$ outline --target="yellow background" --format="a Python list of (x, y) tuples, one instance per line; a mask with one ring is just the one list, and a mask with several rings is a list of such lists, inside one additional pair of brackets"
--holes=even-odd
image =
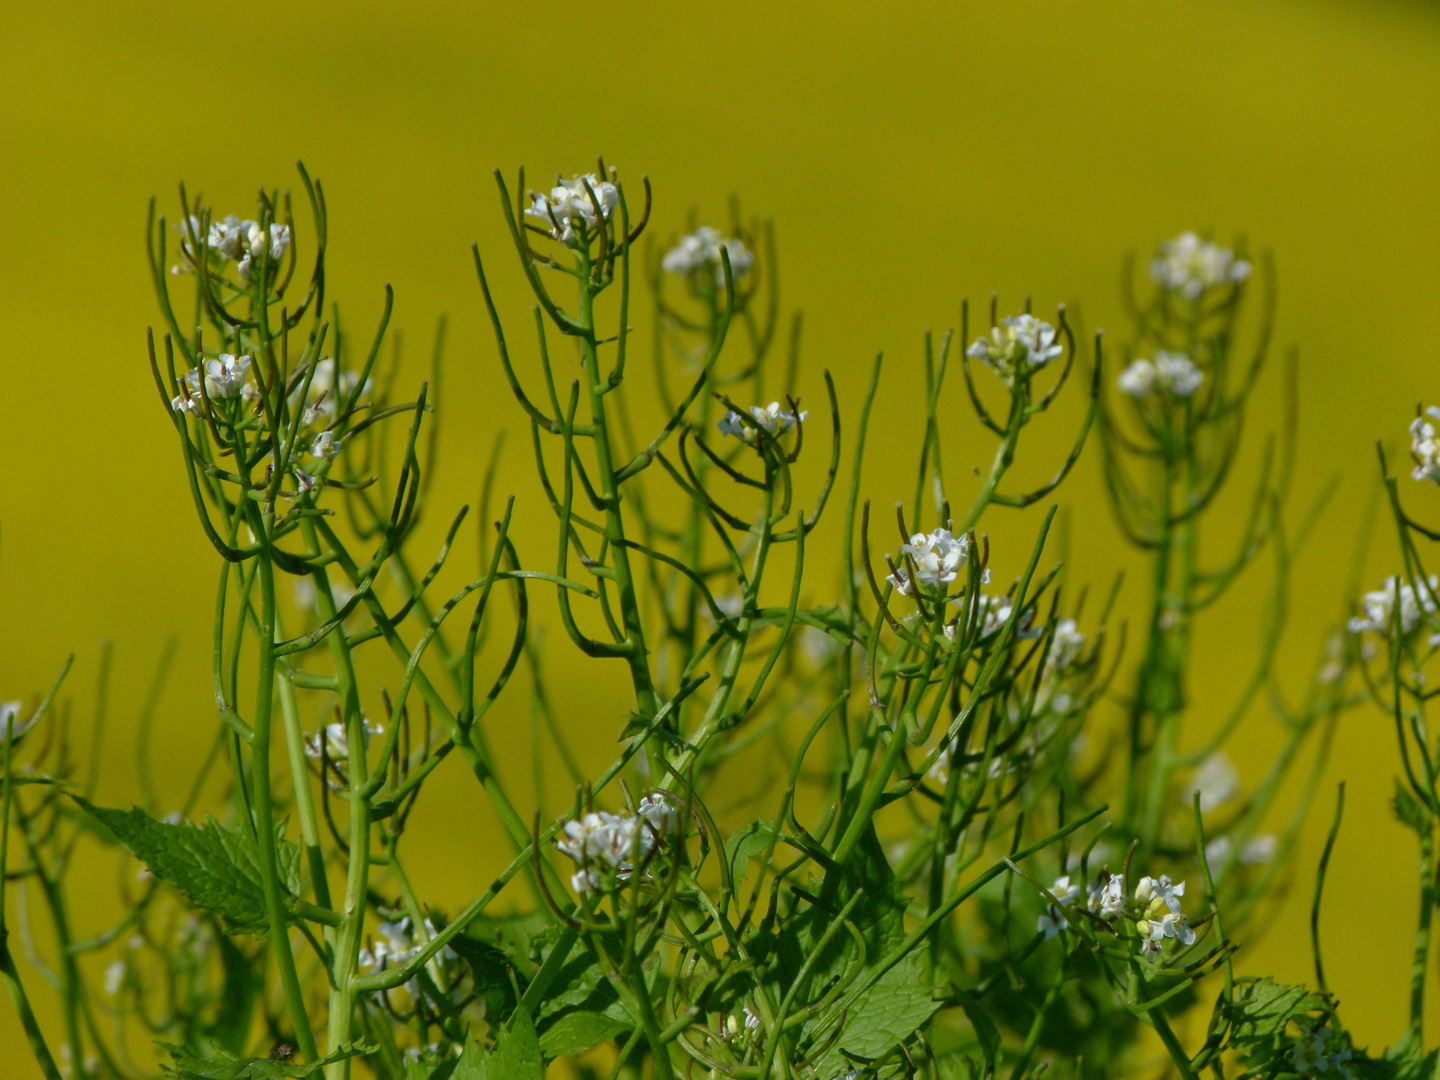
[[(258, 185), (294, 186), (297, 156), (326, 182), (332, 216), (331, 287), (354, 331), (368, 336), (386, 280), (394, 284), (415, 382), (437, 313), (452, 315), (447, 419), (429, 538), (459, 503), (474, 500), (483, 454), (498, 427), (513, 433), (503, 489), (520, 493), (522, 549), (548, 560), (553, 531), (531, 489), (519, 413), (502, 384), (465, 249), (479, 239), (513, 333), (523, 338), (527, 305), (499, 221), (490, 167), (528, 164), (533, 179), (586, 168), (596, 154), (656, 184), (656, 235), (673, 235), (691, 206), (720, 221), (730, 191), (778, 223), (786, 301), (806, 311), (804, 394), (818, 406), (821, 367), (835, 371), (850, 422), (873, 351), (889, 356), (865, 490), (883, 507), (913, 485), (915, 389), (922, 331), (954, 324), (961, 295), (1078, 305), (1090, 327), (1124, 328), (1116, 294), (1121, 255), (1191, 227), (1275, 249), (1282, 277), (1278, 343), (1300, 345), (1302, 412), (1297, 508), (1336, 473), (1343, 485), (1300, 567), (1282, 675), (1296, 692), (1339, 608), (1357, 516), (1375, 474), (1374, 439), (1400, 446), (1416, 399), (1433, 394), (1440, 309), (1440, 18), (1429, 4), (1291, 2), (567, 4), (47, 3), (8, 5), (0, 24), (0, 700), (46, 686), (69, 650), (80, 655), (70, 687), (78, 718), (88, 716), (99, 640), (117, 641), (113, 742), (99, 801), (122, 804), (134, 792), (128, 731), (151, 667), (168, 635), (179, 635), (179, 658), (157, 724), (158, 772), (173, 799), (216, 722), (208, 694), (208, 640), (216, 560), (197, 529), (144, 358), (144, 327), (156, 321), (142, 250), (146, 199), (156, 192), (173, 218), (177, 179), (203, 190), (218, 211), (248, 212)], [(1328, 779), (1351, 782), (1324, 915), (1327, 973), (1356, 1036), (1378, 1048), (1402, 1031), (1416, 902), (1413, 844), (1386, 808), (1396, 757), (1392, 726), (1363, 708), (1345, 718)], [(433, 830), (412, 854), (421, 893), (452, 905), (481, 890), (503, 855), (479, 791), (454, 776), (428, 794), (415, 823)], [(1195, 724), (1213, 723), (1250, 662), (1266, 563), (1199, 636)], [(1327, 784), (1301, 849), (1297, 889), (1269, 938), (1241, 954), (1244, 969), (1309, 979), (1308, 885), (1334, 796)], [(1134, 558), (1117, 543), (1090, 454), (1063, 493), (1074, 513), (1071, 580), (1104, 583)], [(550, 664), (564, 721), (589, 764), (607, 761), (625, 697), (613, 680), (565, 682), (571, 653), (556, 649)], [(956, 503), (968, 498), (966, 467), (989, 460), (990, 447), (958, 396), (944, 435)], [(1256, 781), (1280, 737), (1259, 708), (1231, 746), (1246, 781)], [(523, 706), (493, 715), (491, 739), (514, 758), (514, 788), (527, 792)], [(31, 1077), (11, 1011), (0, 1005), (0, 1076)], [(1279, 409), (1274, 369), (1251, 417), (1251, 461)], [(1067, 412), (1031, 447), (1041, 476), (1074, 430)], [(1377, 580), (1393, 563), (1394, 531), (1381, 524), (1366, 580)], [(1436, 519), (1440, 496), (1403, 480), (1408, 500)], [(112, 912), (76, 911), (82, 935)], [(108, 882), (109, 866), (82, 868), (82, 876)], [(48, 1003), (41, 981), (27, 969), (32, 996)], [(1003, 573), (1021, 556), (997, 551)]]

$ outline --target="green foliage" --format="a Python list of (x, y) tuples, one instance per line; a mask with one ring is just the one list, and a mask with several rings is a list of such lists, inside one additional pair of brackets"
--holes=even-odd
[[(255, 841), (243, 831), (229, 829), (207, 816), (203, 825), (157, 821), (139, 807), (126, 811), (96, 807), (77, 795), (75, 801), (139, 859), (155, 876), (173, 886), (194, 905), (218, 913), (230, 930), (263, 938), (269, 933), (260, 880), (260, 855)], [(288, 896), (296, 896), (300, 887), (300, 849), (284, 839), (285, 822), (275, 825), (277, 857), (282, 881)]]

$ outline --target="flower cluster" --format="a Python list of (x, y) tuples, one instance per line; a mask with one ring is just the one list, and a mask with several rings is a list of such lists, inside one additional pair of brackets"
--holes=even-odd
[(1440, 432), (1437, 432), (1436, 423), (1440, 423), (1440, 407), (1430, 406), (1410, 424), (1411, 443), (1411, 454), (1416, 466), (1411, 475), (1417, 480), (1426, 480), (1440, 485)]
[(1155, 360), (1137, 358), (1121, 372), (1117, 379), (1119, 390), (1138, 401), (1158, 393), (1171, 399), (1189, 399), (1203, 382), (1204, 373), (1187, 355), (1162, 351), (1157, 351)]
[[(792, 412), (783, 410), (778, 402), (773, 402), (766, 406), (752, 406), (749, 411), (755, 425), (763, 429), (773, 437), (790, 430), (798, 423), (803, 423), (808, 416), (808, 411)], [(747, 443), (754, 443), (756, 436), (755, 428), (745, 423), (743, 417), (735, 411), (728, 411), (726, 415), (717, 425), (722, 434), (736, 437)]]
[[(572, 888), (581, 895), (606, 888), (607, 880), (622, 881), (628, 879), (637, 864), (643, 864), (650, 855), (657, 841), (676, 830), (679, 823), (678, 813), (662, 794), (643, 797), (634, 816), (595, 811), (585, 814), (580, 820), (568, 822), (564, 828), (564, 838), (557, 841), (557, 848), (580, 866), (571, 879)], [(611, 878), (601, 871), (607, 868), (611, 873)]]
[(724, 287), (724, 269), (721, 255), (722, 251), (728, 254), (732, 275), (736, 279), (748, 271), (753, 262), (753, 255), (739, 238), (726, 238), (716, 229), (703, 225), (682, 239), (662, 259), (662, 269), (669, 274), (687, 277), (710, 267), (718, 287)]
[[(1128, 915), (1134, 918), (1136, 930), (1143, 940), (1142, 951), (1145, 955), (1157, 955), (1167, 940), (1176, 940), (1187, 946), (1195, 942), (1196, 936), (1181, 909), (1181, 901), (1186, 889), (1185, 881), (1174, 882), (1167, 876), (1140, 878), (1133, 895), (1134, 909), (1126, 900), (1124, 878), (1119, 874), (1110, 874), (1090, 883), (1087, 888), (1087, 909), (1107, 922)], [(1053, 905), (1046, 915), (1042, 915), (1038, 928), (1048, 939), (1069, 925)], [(1079, 897), (1079, 889), (1070, 885), (1070, 877), (1057, 878), (1051, 892), (1063, 903), (1069, 904)]]
[[(278, 262), (289, 247), (291, 240), (291, 226), (273, 223), (266, 229), (253, 220), (243, 220), (232, 214), (210, 224), (206, 243), (209, 250), (223, 261), (237, 261), (237, 273), (242, 280), (248, 280), (255, 260), (262, 258), (268, 248), (271, 263)], [(191, 217), (191, 227), (198, 230), (197, 219)]]
[(553, 238), (568, 245), (581, 243), (581, 233), (588, 235), (601, 220), (610, 220), (619, 201), (618, 189), (614, 185), (590, 173), (567, 181), (559, 178), (548, 195), (540, 192), (531, 192), (532, 205), (525, 211), (526, 215), (540, 220)]
[(955, 538), (948, 529), (942, 528), (928, 534), (916, 533), (899, 549), (907, 564), (898, 567), (886, 578), (901, 595), (910, 596), (913, 586), (908, 565), (913, 565), (919, 583), (930, 588), (942, 588), (955, 580), (968, 559), (970, 543), (967, 534)]
[[(1052, 904), (1038, 919), (1037, 929), (1043, 934), (1046, 940), (1052, 939), (1062, 930), (1069, 929), (1070, 924), (1060, 908)], [(1061, 905), (1072, 906), (1080, 895), (1080, 886), (1066, 875), (1055, 879), (1049, 891)]]
[(1238, 284), (1247, 280), (1251, 272), (1250, 262), (1236, 258), (1232, 251), (1201, 238), (1193, 232), (1187, 232), (1162, 244), (1150, 267), (1153, 279), (1166, 289), (1180, 293), (1193, 300), (1209, 289), (1225, 284)]
[[(255, 391), (250, 381), (252, 356), (221, 353), (217, 359), (208, 359), (203, 362), (204, 395), (213, 400), (225, 400), (241, 397), (248, 399)], [(189, 369), (185, 377), (188, 392), (171, 399), (172, 410), (195, 414), (202, 406), (201, 367)]]
[[(424, 940), (417, 940), (412, 930), (412, 921), (408, 915), (395, 922), (381, 922), (377, 927), (377, 936), (367, 948), (362, 948), (357, 962), (361, 972), (377, 970), (389, 966), (399, 966), (409, 961), (421, 951), (428, 940), (434, 937), (437, 931), (429, 918), (424, 919), (425, 935)], [(457, 955), (447, 944), (436, 953), (436, 960), (443, 965), (458, 959)], [(405, 985), (412, 995), (418, 995), (418, 982), (413, 980)]]
[(1395, 623), (1395, 602), (1398, 591), (1399, 603), (1399, 625), (1401, 637), (1407, 636), (1416, 629), (1422, 618), (1428, 619), (1436, 613), (1436, 596), (1440, 591), (1440, 579), (1431, 574), (1426, 583), (1426, 587), (1418, 592), (1408, 583), (1403, 583), (1397, 575), (1387, 578), (1382, 588), (1365, 594), (1361, 601), (1362, 615), (1352, 616), (1347, 625), (1352, 634), (1370, 631), (1386, 638), (1390, 635)]
[(367, 379), (358, 395), (354, 393), (360, 375), (352, 370), (343, 370), (336, 376), (337, 362), (328, 356), (318, 359), (304, 402), (301, 397), (304, 386), (303, 378), (298, 381), (290, 395), (289, 405), (293, 409), (303, 409), (302, 422), (311, 426), (318, 422), (331, 423), (338, 417), (339, 402), (348, 402), (353, 394), (359, 402), (372, 391), (373, 380)]
[[(341, 768), (348, 760), (349, 746), (345, 722), (336, 721), (328, 724), (320, 730), (307, 737), (305, 744), (305, 754), (311, 758), (319, 761), (322, 756)], [(370, 737), (383, 734), (384, 730), (383, 726), (373, 723), (367, 719), (362, 719), (363, 729), (367, 744)]]
[(992, 328), (988, 337), (979, 337), (967, 348), (967, 355), (983, 361), (993, 367), (1007, 386), (1018, 376), (1024, 377), (1040, 369), (1064, 350), (1057, 340), (1056, 329), (1049, 324), (1027, 313), (1005, 318), (1000, 326)]

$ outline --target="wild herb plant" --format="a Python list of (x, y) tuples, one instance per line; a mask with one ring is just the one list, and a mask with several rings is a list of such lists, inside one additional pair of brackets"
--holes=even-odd
[[(1204, 542), (1245, 446), (1241, 431), (1268, 351), (1274, 294), (1268, 260), (1258, 327), (1241, 335), (1251, 269), (1245, 256), (1188, 233), (1161, 246), (1117, 364), (1066, 315), (990, 309), (987, 328), (927, 337), (913, 498), (872, 513), (864, 447), (884, 368), (845, 394), (826, 372), (820, 409), (797, 400), (800, 318), (783, 318), (771, 226), (740, 219), (657, 245), (648, 181), (630, 192), (605, 162), (538, 194), (496, 175), (501, 211), (535, 303), (526, 335), (508, 332), (477, 246), (473, 258), (503, 377), (528, 419), (536, 484), (495, 507), (493, 460), (481, 483), (480, 575), (447, 597), (435, 591), (467, 512), (457, 512), (437, 553), (414, 551), (437, 459), (444, 323), (428, 382), (408, 386), (385, 356), (392, 298), (373, 336), (355, 339), (326, 294), (327, 209), (322, 186), (300, 171), (311, 220), (308, 279), (288, 193), (261, 192), (253, 221), (224, 216), (181, 188), (179, 226), (151, 212), (149, 261), (163, 322), (149, 364), (203, 538), (218, 555), (212, 665), (216, 737), (181, 806), (163, 807), (146, 756), (167, 659), (140, 714), (137, 807), (96, 806), (110, 656), (104, 655), (89, 749), (79, 749), (59, 678), (42, 700), (6, 706), (0, 965), (44, 1076), (232, 1079), (372, 1075), (387, 1080), (537, 1080), (544, 1075), (768, 1078), (1119, 1076), (1416, 1075), (1435, 1066), (1419, 1038), (1440, 810), (1423, 675), (1440, 604), (1413, 537), (1436, 539), (1396, 507), (1406, 567), (1325, 650), (1302, 700), (1289, 703), (1273, 679), (1293, 558), (1321, 508), (1287, 519), (1295, 430), (1293, 363), (1281, 435), (1264, 446), (1239, 537), (1218, 563)], [(1343, 1031), (1316, 952), (1317, 992), (1233, 972), (1232, 951), (1257, 935), (1294, 868), (1294, 849), (1341, 713), (1357, 702), (1350, 671), (1395, 718), (1407, 769), (1396, 812), (1421, 835), (1424, 897), (1411, 1032), (1386, 1060), (1368, 1058)], [(425, 902), (408, 867), (407, 822), (438, 768), (469, 770), (514, 856), (490, 887), (458, 911)], [(1118, 621), (1119, 581), (1092, 590), (1056, 556), (1054, 497), (1094, 432), (1118, 528), (1150, 565), (1139, 632)], [(1264, 551), (1275, 564), (1256, 657), (1219, 725), (1194, 730), (1189, 682), (1195, 623)], [(563, 810), (517, 802), (487, 741), (487, 714), (525, 666), (538, 734), (575, 783)], [(633, 700), (611, 723), (621, 750), (597, 776), (580, 771), (544, 679), (589, 680), (592, 664), (623, 671)], [(108, 847), (121, 859), (122, 918), (102, 933), (78, 938), (72, 869)], [(1243, 793), (1223, 746), (1265, 700), (1288, 739), (1255, 790)], [(1079, 397), (1080, 422), (1046, 484), (1017, 487), (1011, 467), (1065, 393)], [(993, 463), (974, 493), (943, 466), (951, 431), (972, 413), (995, 440)], [(763, 763), (787, 779), (756, 818), (725, 801), (725, 778)], [(649, 351), (663, 422), (641, 434), (629, 394), (635, 350)], [(517, 502), (553, 513), (554, 550), (524, 554), (509, 536)], [(58, 1029), (48, 1032), (31, 1010), (11, 939), (59, 997)], [(1418, 476), (1440, 478), (1440, 442), (1423, 416), (1415, 429)], [(991, 546), (986, 520), (1016, 512), (1031, 537), (1023, 547)], [(838, 583), (805, 576), (818, 542), (840, 555)], [(553, 590), (560, 629), (543, 639), (530, 606)], [(1275, 834), (1277, 792), (1298, 770), (1301, 797)], [(51, 926), (49, 957), (28, 923), (37, 899)], [(579, 364), (567, 383), (551, 350)]]

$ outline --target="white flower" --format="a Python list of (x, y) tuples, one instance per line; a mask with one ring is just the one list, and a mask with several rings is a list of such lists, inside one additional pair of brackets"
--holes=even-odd
[(241, 239), (243, 243), (243, 254), (237, 266), (237, 273), (242, 280), (248, 280), (253, 261), (262, 258), (268, 246), (270, 259), (273, 264), (279, 260), (289, 245), (291, 234), (289, 226), (273, 224), (269, 227), (269, 236), (267, 245), (266, 231), (253, 221), (241, 222)]
[(1157, 392), (1174, 399), (1186, 399), (1192, 396), (1204, 381), (1204, 372), (1185, 354), (1157, 351), (1155, 360), (1135, 359), (1120, 375), (1117, 381), (1119, 390), (1137, 400), (1148, 398)]
[(577, 241), (575, 226), (580, 225), (587, 233), (597, 225), (596, 202), (603, 219), (610, 219), (619, 200), (618, 192), (613, 184), (601, 180), (593, 174), (586, 174), (568, 181), (557, 178), (557, 183), (548, 196), (538, 192), (531, 192), (532, 205), (525, 211), (526, 215), (536, 218), (547, 228), (553, 238), (567, 244)]
[(571, 889), (578, 894), (586, 894), (594, 892), (600, 889), (603, 883), (603, 879), (599, 872), (593, 869), (585, 869), (581, 868), (571, 875)]
[(296, 485), (295, 497), (301, 497), (315, 491), (317, 481), (315, 477), (296, 466), (294, 470)]
[(340, 445), (334, 441), (333, 433), (326, 429), (315, 436), (310, 449), (310, 454), (314, 457), (325, 460), (335, 457), (339, 453)]
[(645, 820), (657, 835), (664, 836), (676, 831), (679, 825), (679, 815), (675, 807), (671, 805), (663, 795), (659, 793), (642, 798), (637, 808), (637, 816)]
[(254, 221), (242, 221), (237, 216), (232, 214), (219, 221), (212, 221), (207, 240), (209, 249), (228, 260), (238, 259), (241, 254), (243, 241), (248, 237), (250, 230), (258, 227)]
[(761, 1026), (760, 1018), (747, 1007), (743, 1007), (745, 1018), (744, 1024), (746, 1028), (752, 1031), (758, 1031)]
[[(1014, 605), (1011, 595), (996, 597), (980, 594), (977, 613), (982, 622), (981, 637), (987, 637), (1000, 632), (1011, 617)], [(1043, 632), (1041, 628), (1033, 626), (1033, 608), (1027, 608), (1016, 618), (1015, 637), (1020, 640), (1037, 639)], [(951, 602), (966, 603), (968, 598), (962, 597)], [(947, 626), (947, 636), (953, 637), (953, 631)]]
[(105, 968), (104, 989), (107, 995), (113, 997), (117, 995), (122, 987), (126, 971), (126, 964), (124, 960), (115, 960)]
[(708, 267), (712, 267), (717, 286), (724, 288), (724, 269), (721, 256), (722, 250), (728, 253), (733, 277), (737, 279), (748, 271), (753, 261), (753, 255), (738, 238), (726, 239), (717, 229), (703, 225), (682, 239), (662, 259), (662, 269), (669, 274), (688, 276)]
[[(954, 537), (948, 529), (941, 528), (929, 534), (919, 533), (912, 535), (908, 543), (901, 546), (900, 551), (914, 563), (918, 580), (923, 584), (932, 588), (946, 585), (955, 579), (968, 558), (969, 543), (968, 536)], [(898, 570), (889, 579), (903, 595), (909, 595), (909, 573)]]
[(1420, 622), (1422, 614), (1427, 617), (1434, 615), (1436, 609), (1434, 596), (1440, 589), (1440, 580), (1432, 574), (1427, 581), (1428, 589), (1421, 589), (1419, 597), (1409, 583), (1401, 583), (1397, 576), (1387, 578), (1382, 589), (1366, 593), (1361, 600), (1362, 615), (1352, 616), (1347, 625), (1351, 633), (1358, 634), (1368, 630), (1385, 637), (1389, 636), (1394, 624), (1394, 603), (1398, 586), (1400, 605), (1399, 618), (1401, 635), (1405, 636), (1411, 633)]
[(1063, 672), (1074, 664), (1080, 657), (1085, 647), (1086, 641), (1084, 635), (1078, 632), (1077, 623), (1073, 618), (1064, 618), (1056, 624), (1052, 640), (1048, 662), (1052, 671)]
[(1142, 877), (1135, 890), (1135, 899), (1140, 905), (1147, 907), (1158, 900), (1173, 913), (1178, 913), (1181, 908), (1180, 898), (1184, 895), (1186, 885), (1184, 881), (1173, 884), (1168, 876), (1163, 875), (1158, 878)]
[[(1063, 912), (1052, 903), (1038, 919), (1037, 930), (1044, 934), (1046, 940), (1053, 939), (1062, 929), (1068, 929), (1070, 925)], [(1080, 886), (1072, 881), (1068, 875), (1055, 879), (1049, 891), (1060, 904), (1069, 906), (1074, 904), (1081, 894)]]
[(1148, 955), (1158, 953), (1166, 939), (1174, 939), (1187, 946), (1195, 942), (1196, 936), (1182, 913), (1169, 912), (1156, 919), (1140, 920), (1135, 924), (1141, 934), (1148, 935), (1141, 950)]
[(1410, 424), (1412, 441), (1411, 454), (1416, 464), (1412, 474), (1414, 479), (1440, 484), (1440, 434), (1432, 420), (1440, 424), (1440, 408), (1430, 406)]
[(1089, 909), (1099, 914), (1101, 918), (1109, 920), (1123, 913), (1126, 907), (1126, 899), (1123, 875), (1112, 873), (1102, 887), (1094, 882), (1087, 891), (1088, 895), (1087, 902)]
[(992, 366), (1008, 386), (1016, 373), (1025, 374), (1038, 370), (1063, 351), (1056, 339), (1056, 331), (1051, 325), (1029, 314), (1004, 318), (1001, 325), (991, 329), (989, 337), (978, 337), (967, 350), (967, 355), (979, 359)]
[[(204, 388), (206, 395), (213, 399), (228, 399), (240, 396), (248, 379), (252, 361), (252, 356), (222, 353), (218, 358), (204, 361)], [(201, 384), (200, 368), (193, 368), (186, 373), (185, 380), (190, 389), (191, 407), (184, 411), (193, 411), (194, 404), (198, 401)], [(172, 402), (172, 407), (185, 408), (183, 404), (177, 406), (177, 399)]]
[(1163, 243), (1151, 266), (1152, 277), (1164, 288), (1182, 293), (1193, 301), (1207, 290), (1223, 284), (1237, 284), (1248, 279), (1252, 268), (1247, 261), (1236, 259), (1232, 251), (1202, 239), (1193, 232), (1185, 232), (1174, 239)]
[(1155, 366), (1149, 360), (1144, 358), (1132, 361), (1119, 375), (1117, 381), (1119, 389), (1124, 393), (1134, 398), (1139, 399), (1149, 396), (1153, 392), (1156, 376)]
[(1201, 811), (1206, 814), (1232, 799), (1240, 791), (1240, 778), (1233, 764), (1224, 752), (1220, 751), (1204, 759), (1192, 772), (1190, 786), (1184, 790), (1183, 797), (1186, 804), (1193, 804), (1194, 796), (1198, 791)]
[[(755, 424), (772, 436), (777, 436), (792, 429), (797, 424), (797, 414), (783, 410), (778, 402), (773, 402), (766, 406), (752, 406), (749, 411)], [(757, 436), (754, 428), (744, 423), (740, 415), (733, 411), (728, 411), (726, 415), (717, 425), (722, 434), (734, 436), (753, 444)], [(798, 421), (803, 422), (808, 416), (808, 411), (800, 411), (798, 415)]]
[(1240, 856), (1240, 861), (1246, 864), (1257, 865), (1269, 863), (1274, 857), (1278, 847), (1278, 839), (1272, 834), (1262, 834), (1256, 836), (1249, 841), (1242, 850)]
[[(336, 721), (328, 724), (322, 729), (308, 737), (305, 744), (305, 752), (308, 757), (318, 760), (322, 758), (322, 738), (324, 756), (332, 762), (343, 766), (348, 760), (348, 736), (345, 722)], [(371, 723), (368, 719), (362, 719), (362, 728), (367, 746), (370, 737), (384, 733), (383, 726)]]

